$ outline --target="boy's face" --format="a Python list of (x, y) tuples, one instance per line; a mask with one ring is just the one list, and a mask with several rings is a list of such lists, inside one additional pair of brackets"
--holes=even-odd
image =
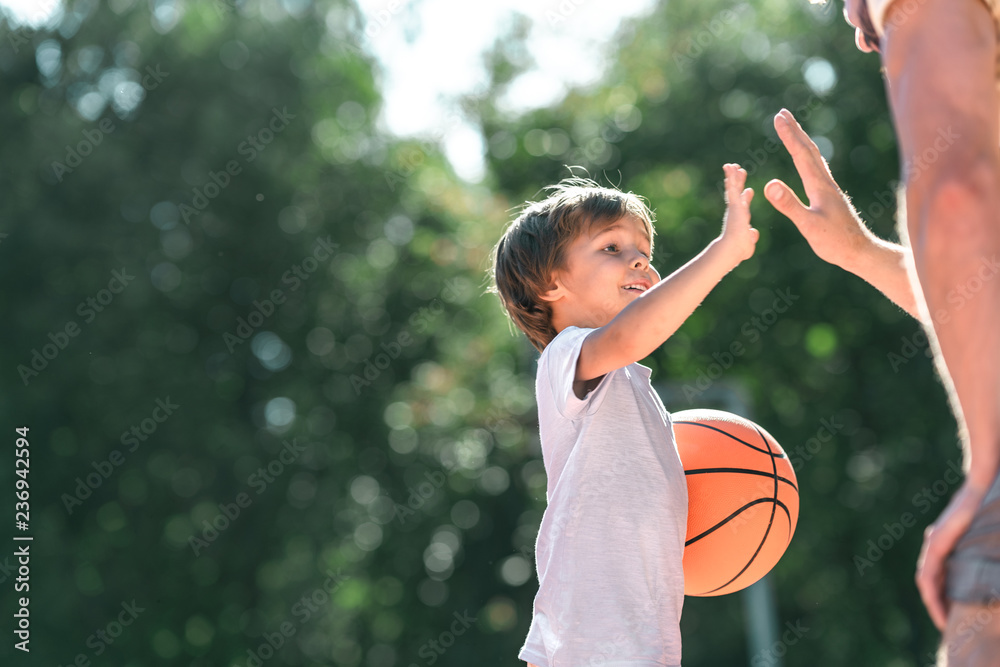
[(568, 326), (587, 328), (598, 328), (608, 323), (623, 309), (660, 280), (659, 274), (650, 264), (650, 244), (643, 223), (629, 214), (610, 224), (595, 228), (591, 233), (584, 232), (570, 243), (566, 251), (564, 266), (553, 273), (553, 287), (542, 298), (552, 303), (554, 329), (558, 332)]

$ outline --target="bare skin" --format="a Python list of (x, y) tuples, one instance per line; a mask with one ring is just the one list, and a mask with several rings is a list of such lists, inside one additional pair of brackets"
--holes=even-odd
[[(943, 634), (947, 665), (975, 666), (991, 664), (1000, 651), (1000, 608), (949, 602), (945, 594), (946, 561), (973, 518), (1000, 467), (1000, 280), (981, 272), (1000, 253), (1000, 228), (995, 217), (1000, 203), (1000, 129), (995, 66), (997, 44), (994, 24), (985, 5), (979, 1), (927, 0), (917, 3), (894, 2), (885, 13), (885, 35), (875, 36), (864, 0), (846, 0), (845, 15), (857, 29), (856, 41), (860, 50), (880, 51), (904, 168), (905, 206), (910, 216), (900, 215), (900, 236), (909, 239), (913, 251), (873, 238), (864, 228), (842, 195), (811, 142), (775, 124), (795, 160), (810, 200), (809, 208), (798, 204), (785, 184), (774, 180), (765, 187), (765, 196), (801, 230), (819, 256), (860, 275), (924, 323), (959, 426), (966, 457), (967, 478), (937, 521), (927, 528), (915, 581), (931, 617)], [(909, 264), (911, 292), (907, 295), (900, 278)], [(882, 268), (867, 267), (866, 262), (881, 255)]]

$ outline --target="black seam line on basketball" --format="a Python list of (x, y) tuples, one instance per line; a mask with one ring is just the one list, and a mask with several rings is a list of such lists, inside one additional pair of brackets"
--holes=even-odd
[[(771, 460), (772, 462), (773, 474), (775, 478), (773, 496), (776, 503), (778, 500), (778, 485), (776, 463), (772, 456)], [(775, 506), (772, 504), (772, 511), (767, 531), (758, 549), (758, 553), (762, 546), (773, 524), (775, 510)], [(771, 450), (770, 445), (767, 439), (757, 426), (754, 423), (754, 428), (760, 436), (762, 441), (769, 451)]]
[[(788, 509), (781, 501), (777, 501), (777, 505), (782, 508), (784, 512), (785, 512), (789, 522), (789, 543), (791, 538), (791, 524), (790, 513)], [(736, 575), (734, 579), (720, 587), (703, 593), (695, 593), (692, 595), (707, 595), (720, 589), (726, 586), (742, 574), (742, 570), (741, 573)], [(765, 502), (770, 499), (763, 499), (757, 502)], [(743, 571), (752, 563), (753, 557), (750, 564), (749, 562)], [(700, 537), (694, 539), (699, 539)], [(756, 553), (754, 557), (755, 559)], [(787, 542), (786, 545), (787, 548)]]
[[(792, 529), (790, 513), (787, 507), (777, 499), (777, 483), (775, 483), (774, 495), (775, 503), (779, 504), (785, 511), (789, 524), (789, 532), (788, 539), (786, 542), (786, 549), (792, 537), (793, 531)], [(765, 445), (770, 451), (770, 446), (768, 440), (756, 425), (753, 426), (757, 431)], [(772, 457), (772, 465), (774, 469), (775, 476), (777, 476), (776, 471), (776, 466)], [(774, 513), (774, 506), (772, 506), (772, 510), (771, 523), (773, 523)], [(770, 531), (770, 523), (768, 529)]]
[(791, 519), (790, 512), (787, 506), (781, 501), (777, 500), (775, 504), (782, 509), (785, 513), (789, 523), (789, 528), (791, 528)]
[[(709, 468), (705, 469), (698, 469), (686, 470), (685, 474), (720, 473), (739, 473), (750, 474), (768, 477), (775, 477), (772, 474), (756, 470), (740, 468)], [(790, 480), (781, 476), (777, 476), (778, 480), (786, 483), (798, 492), (797, 486)]]
[(697, 422), (680, 421), (682, 422), (672, 422), (676, 425), (680, 424), (697, 426), (710, 429), (716, 431), (733, 439), (756, 451), (766, 454), (772, 457), (785, 458), (784, 453), (775, 453), (769, 449), (763, 449), (749, 443), (725, 431), (709, 425)]
[(757, 504), (765, 502), (772, 502), (776, 504), (784, 511), (788, 520), (790, 530), (791, 528), (791, 521), (790, 512), (787, 506), (780, 500), (774, 501), (768, 498), (764, 498), (753, 501), (744, 506), (715, 526), (712, 527), (700, 535), (699, 535), (685, 542), (685, 547), (697, 541), (718, 529), (734, 518), (739, 514), (749, 508)]
[(744, 511), (753, 506), (762, 503), (774, 503), (773, 499), (769, 498), (762, 498), (750, 502), (735, 511), (729, 516), (724, 519), (701, 534), (696, 536), (685, 542), (685, 546), (688, 546), (717, 530)]
[[(792, 530), (790, 512), (787, 506), (782, 502), (782, 501), (778, 500), (774, 503), (783, 510), (786, 515), (789, 525), (789, 539), (787, 544), (786, 542), (786, 548), (792, 536)], [(719, 590), (719, 588), (711, 590), (704, 593), (696, 593), (693, 595), (706, 595), (712, 592)], [(761, 499), (752, 504), (763, 502), (770, 502), (771, 499), (764, 498), (766, 499)], [(696, 540), (701, 538), (703, 536), (699, 536), (692, 539), (691, 542), (686, 543), (685, 546)], [(723, 585), (723, 587), (731, 583), (732, 579), (731, 581)], [(742, 510), (747, 508), (741, 508), (740, 512)], [(747, 566), (749, 568), (749, 562)], [(740, 575), (738, 573), (737, 577)]]
[(776, 501), (778, 506), (782, 508), (786, 515), (789, 527), (788, 539), (786, 543), (786, 549), (793, 535), (793, 530), (791, 518), (789, 509), (780, 501)]
[[(724, 588), (740, 577), (750, 566), (756, 558), (765, 543), (773, 524), (775, 512), (775, 505), (778, 501), (777, 494), (778, 483), (776, 469), (776, 465), (772, 456), (772, 462), (774, 477), (774, 492), (771, 513), (766, 530), (756, 550), (744, 567), (731, 579), (719, 587), (707, 592), (712, 593)], [(760, 436), (765, 446), (770, 452), (770, 446), (766, 438), (754, 424), (754, 427)]]

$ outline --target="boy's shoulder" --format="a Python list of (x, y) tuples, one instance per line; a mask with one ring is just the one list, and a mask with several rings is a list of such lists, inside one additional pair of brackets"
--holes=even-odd
[[(556, 398), (557, 403), (556, 410), (564, 415), (564, 406), (560, 401), (569, 401), (570, 404), (588, 401), (602, 385), (616, 384), (614, 379), (622, 369), (615, 369), (601, 376), (582, 381), (576, 381), (576, 362), (584, 339), (596, 328), (588, 327), (568, 326), (558, 333), (540, 354), (536, 368), (536, 391), (540, 391), (543, 386)], [(630, 368), (641, 375), (640, 381), (649, 381), (651, 369), (634, 362), (623, 368)], [(539, 400), (539, 410), (543, 409), (543, 402)], [(599, 393), (603, 394), (610, 390), (610, 386)]]
[(540, 353), (537, 364), (538, 369), (555, 359), (560, 359), (576, 351), (577, 353), (587, 335), (596, 329), (570, 325), (559, 331)]
[(591, 332), (596, 330), (595, 328), (572, 325), (568, 325), (556, 334), (556, 335), (542, 351), (543, 355), (557, 345), (561, 346), (570, 345), (576, 341), (577, 337), (584, 338)]

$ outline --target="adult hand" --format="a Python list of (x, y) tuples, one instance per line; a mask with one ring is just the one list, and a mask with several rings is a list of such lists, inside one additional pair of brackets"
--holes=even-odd
[(788, 110), (782, 109), (775, 117), (774, 122), (777, 133), (792, 157), (809, 201), (809, 207), (804, 206), (788, 185), (777, 179), (770, 181), (764, 188), (765, 196), (777, 210), (792, 220), (820, 258), (857, 275), (881, 291), (891, 300), (916, 318), (921, 319), (915, 288), (910, 282), (906, 267), (911, 252), (902, 246), (879, 239), (867, 228), (834, 179), (818, 148)]
[(775, 178), (764, 187), (765, 198), (780, 212), (792, 220), (818, 256), (828, 262), (851, 270), (860, 250), (871, 243), (873, 236), (863, 223), (834, 179), (818, 148), (787, 109), (782, 109), (774, 118), (775, 129), (791, 156), (802, 181), (810, 206), (805, 206), (787, 184)]
[(936, 522), (925, 529), (922, 550), (917, 563), (916, 582), (921, 596), (934, 624), (943, 632), (946, 626), (949, 607), (946, 595), (946, 561), (959, 540), (967, 531), (977, 510), (981, 505), (987, 490), (973, 487), (966, 481), (958, 490)]

